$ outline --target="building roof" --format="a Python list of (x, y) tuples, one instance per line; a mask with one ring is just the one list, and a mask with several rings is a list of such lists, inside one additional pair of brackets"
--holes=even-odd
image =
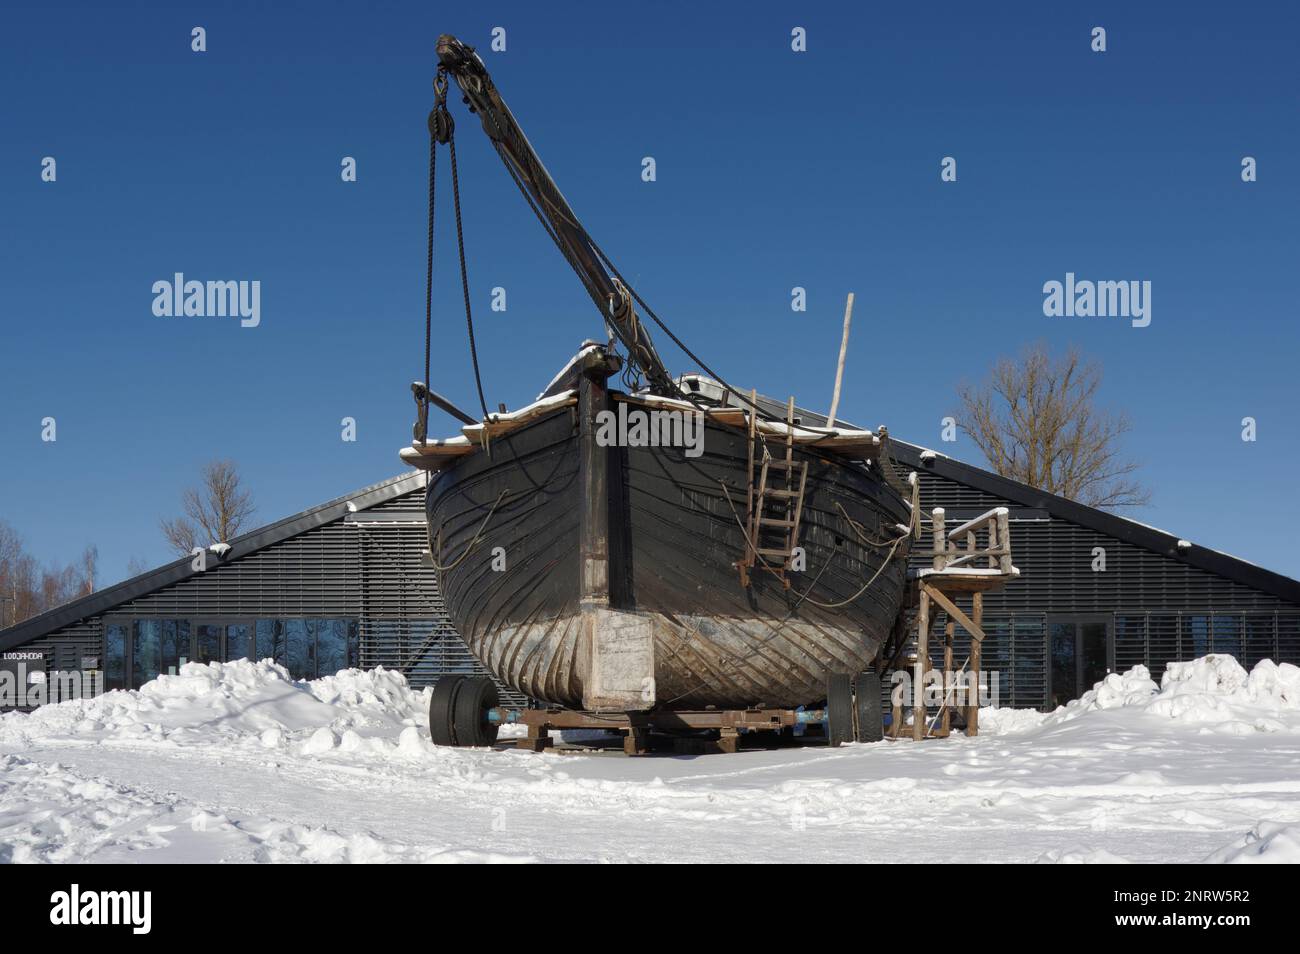
[[(343, 519), (349, 512), (365, 510), (422, 488), (427, 477), (422, 471), (404, 473), (243, 534), (228, 542), (230, 549), (220, 556), (212, 552), (208, 558), (220, 565), (321, 526)], [(115, 607), (196, 575), (191, 565), (192, 557), (187, 556), (122, 582), (61, 605), (8, 628), (0, 631), (0, 652), (24, 644), (88, 617), (99, 615)]]
[(1237, 557), (1190, 542), (1173, 534), (1114, 513), (1097, 509), (1033, 487), (912, 444), (891, 440), (893, 455), (897, 463), (910, 470), (931, 472), (1028, 508), (1043, 509), (1049, 514), (1125, 542), (1151, 550), (1169, 559), (1195, 567), (1273, 595), (1289, 602), (1300, 604), (1300, 582)]

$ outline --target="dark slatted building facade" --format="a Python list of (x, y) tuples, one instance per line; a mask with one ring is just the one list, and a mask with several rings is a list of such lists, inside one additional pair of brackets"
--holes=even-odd
[[(311, 678), (351, 666), (392, 668), (404, 673), (414, 686), (430, 685), (443, 673), (482, 673), (441, 610), (434, 572), (424, 564), (423, 473), (402, 475), (242, 536), (223, 555), (211, 551), (201, 572), (184, 559), (0, 631), (0, 668), (101, 672), (105, 688), (133, 688), (186, 660), (276, 659), (298, 678)], [(984, 671), (997, 673), (1000, 705), (1047, 708), (1077, 695), (1107, 672), (1145, 663), (1158, 680), (1167, 662), (1229, 652), (1248, 667), (1263, 658), (1300, 663), (1300, 582), (1139, 524), (1065, 500), (911, 445), (895, 444), (896, 465), (920, 474), (922, 508), (944, 507), (951, 525), (1000, 505), (1009, 508), (1013, 556), (1022, 576), (1013, 584), (985, 597)], [(966, 650), (958, 629), (958, 659)]]
[[(923, 510), (943, 507), (950, 527), (995, 507), (1008, 507), (1014, 562), (1021, 574), (1015, 582), (984, 597), (984, 670), (999, 673), (1000, 705), (1049, 709), (1081, 694), (1107, 673), (1145, 664), (1158, 682), (1168, 662), (1193, 659), (1211, 652), (1233, 654), (1247, 669), (1263, 658), (1300, 664), (1300, 582), (1182, 539), (1169, 533), (1046, 493), (955, 460), (908, 445), (894, 445), (898, 468), (919, 473)], [(958, 627), (955, 638), (956, 659), (965, 657), (968, 642)], [(913, 558), (914, 566), (926, 565), (925, 558)]]

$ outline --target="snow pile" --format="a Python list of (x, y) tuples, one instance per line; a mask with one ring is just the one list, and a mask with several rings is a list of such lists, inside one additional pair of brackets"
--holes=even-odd
[(1213, 654), (1191, 661), (1168, 664), (1159, 686), (1152, 680), (1147, 667), (1139, 665), (1123, 673), (1111, 673), (1076, 700), (1047, 714), (1027, 710), (985, 709), (980, 712), (980, 731), (998, 735), (1018, 734), (1040, 727), (1064, 724), (1092, 713), (1123, 709), (1135, 710), (1178, 723), (1198, 726), (1201, 732), (1241, 735), (1259, 732), (1300, 731), (1300, 667), (1262, 659), (1249, 674), (1231, 655)]
[(1263, 821), (1235, 843), (1216, 852), (1204, 860), (1209, 863), (1240, 864), (1245, 863), (1300, 864), (1300, 826), (1289, 826), (1277, 823)]
[(428, 702), (427, 691), (413, 692), (402, 674), (386, 670), (347, 670), (313, 681), (293, 681), (285, 668), (269, 660), (185, 664), (175, 675), (162, 675), (133, 691), (113, 691), (94, 698), (47, 705), (29, 714), (12, 713), (0, 716), (0, 743), (29, 744), (56, 739), (95, 741), (256, 746), (272, 749), (291, 747), (300, 754), (319, 755), (335, 749), (352, 752), (369, 749), (379, 753), (424, 754), (419, 736)]

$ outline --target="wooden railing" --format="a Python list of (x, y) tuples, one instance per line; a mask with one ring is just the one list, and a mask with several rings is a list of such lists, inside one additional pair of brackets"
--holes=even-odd
[[(932, 512), (933, 542), (933, 569), (937, 572), (959, 567), (977, 568), (977, 561), (987, 559), (986, 568), (1007, 576), (1014, 573), (1009, 532), (1009, 512), (1007, 507), (997, 507), (950, 530), (946, 529), (944, 508), (935, 508)], [(985, 539), (981, 547), (980, 536)]]

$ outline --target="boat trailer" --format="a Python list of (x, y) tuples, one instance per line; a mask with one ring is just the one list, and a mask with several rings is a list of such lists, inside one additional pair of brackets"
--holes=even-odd
[[(487, 718), (498, 725), (525, 725), (528, 736), (513, 741), (517, 749), (539, 752), (554, 745), (549, 730), (580, 729), (602, 729), (623, 734), (623, 752), (628, 755), (644, 755), (652, 750), (652, 734), (670, 740), (673, 749), (680, 753), (700, 754), (710, 752), (733, 753), (739, 750), (742, 736), (751, 733), (772, 733), (775, 740), (793, 736), (798, 726), (834, 745), (849, 741), (877, 741), (883, 736), (883, 727), (872, 736), (872, 726), (881, 727), (879, 682), (871, 677), (863, 690), (874, 693), (874, 709), (864, 698), (863, 727), (859, 728), (856, 706), (839, 706), (840, 719), (832, 718), (832, 707), (812, 709), (760, 708), (630, 713), (622, 712), (600, 713), (550, 708), (493, 708)], [(716, 739), (700, 734), (717, 732)]]
[(777, 743), (794, 737), (796, 728), (802, 727), (805, 734), (834, 746), (853, 741), (874, 742), (884, 738), (880, 677), (872, 671), (858, 674), (855, 687), (847, 674), (828, 677), (826, 705), (818, 708), (770, 708), (627, 711), (585, 711), (543, 706), (504, 706), (497, 703), (497, 689), (490, 679), (480, 676), (445, 676), (435, 687), (430, 706), (430, 731), (435, 744), (457, 746), (495, 746), (502, 725), (523, 725), (528, 730), (525, 737), (509, 740), (520, 750), (539, 752), (555, 745), (550, 730), (601, 730), (622, 734), (625, 755), (644, 755), (666, 744), (679, 753), (737, 752), (743, 736), (765, 733)]

